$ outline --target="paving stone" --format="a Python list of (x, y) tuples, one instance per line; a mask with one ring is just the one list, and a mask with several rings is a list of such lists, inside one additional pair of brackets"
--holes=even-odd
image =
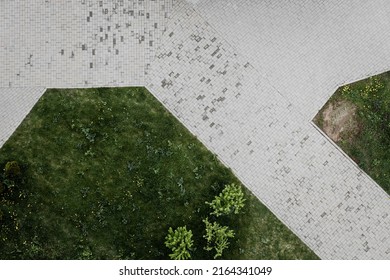
[(154, 50), (158, 43), (171, 9), (171, 1), (165, 0), (144, 1), (126, 0), (102, 0), (98, 1), (80, 0), (53, 1), (39, 0), (33, 2), (17, 1), (1, 1), (0, 26), (4, 27), (0, 33), (0, 53), (2, 61), (0, 87), (74, 87), (83, 87), (143, 85), (145, 73), (154, 57)]
[(390, 70), (390, 22), (388, 14), (390, 9), (390, 2), (385, 0), (376, 0), (372, 1), (358, 0), (352, 2), (332, 0), (324, 1), (281, 1), (263, 0), (259, 1), (241, 0), (203, 0), (196, 3), (196, 9), (216, 30), (257, 68), (288, 100), (297, 105), (303, 114), (310, 120), (334, 92), (338, 86), (376, 74)]
[(6, 142), (23, 120), (42, 95), (46, 89), (44, 88), (0, 88), (0, 148)]

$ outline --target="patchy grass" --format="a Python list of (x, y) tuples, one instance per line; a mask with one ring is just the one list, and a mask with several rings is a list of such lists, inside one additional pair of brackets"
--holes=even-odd
[[(390, 71), (382, 74), (344, 86), (338, 89), (332, 97), (316, 116), (314, 122), (326, 133), (369, 175), (390, 195), (390, 152), (389, 148), (390, 144)], [(337, 114), (338, 104), (346, 103), (353, 104), (353, 109), (354, 113), (350, 114), (348, 122), (341, 118), (337, 118)], [(339, 130), (340, 133), (338, 138), (332, 137), (331, 130)], [(333, 118), (334, 122), (326, 122), (325, 117), (330, 114)], [(340, 131), (343, 127), (345, 131)]]
[[(0, 196), (0, 209), (4, 214), (0, 224), (0, 242), (1, 258), (6, 259), (167, 259), (170, 252), (163, 243), (169, 227), (187, 226), (193, 232), (195, 250), (191, 252), (194, 259), (209, 259), (213, 256), (203, 250), (205, 243), (203, 239), (204, 230), (202, 221), (211, 211), (204, 201), (211, 201), (227, 183), (240, 183), (229, 169), (225, 167), (192, 135), (144, 88), (48, 90), (13, 135), (0, 150), (0, 163), (3, 167), (7, 161), (16, 160), (21, 164), (23, 176), (18, 192), (22, 195), (14, 197)], [(245, 188), (246, 205), (241, 213), (235, 216), (222, 218), (220, 222), (234, 230), (237, 234), (223, 258), (230, 259), (317, 259), (316, 255), (311, 251), (263, 205)]]

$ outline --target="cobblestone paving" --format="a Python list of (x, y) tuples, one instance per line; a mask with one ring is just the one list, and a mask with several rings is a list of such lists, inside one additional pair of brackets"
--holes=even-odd
[(345, 1), (330, 0), (322, 1), (311, 0), (307, 1), (281, 1), (263, 0), (259, 1), (243, 0), (201, 0), (196, 3), (196, 8), (203, 17), (229, 42), (251, 61), (253, 65), (266, 76), (275, 87), (279, 90), (292, 102), (297, 105), (302, 113), (310, 121), (339, 85), (390, 70), (390, 19), (389, 15), (390, 7), (390, 1), (384, 0), (377, 0), (369, 1), (365, 0)]
[[(81, 87), (145, 85), (162, 103), (239, 177), (241, 181), (319, 256), (326, 259), (390, 259), (390, 197), (309, 122), (311, 117), (332, 93), (338, 84), (380, 71), (390, 64), (387, 54), (386, 35), (376, 24), (382, 20), (385, 27), (390, 22), (383, 19), (390, 7), (386, 4), (380, 11), (373, 5), (343, 4), (334, 1), (326, 2), (313, 1), (298, 5), (288, 2), (284, 6), (273, 1), (196, 1), (196, 10), (183, 0), (132, 1), (128, 0), (96, 1), (67, 1), (67, 6), (54, 1), (38, 1), (40, 5), (25, 5), (20, 0), (0, 2), (0, 25), (7, 28), (0, 33), (0, 59), (6, 63), (0, 67), (0, 100), (1, 116), (12, 116), (0, 122), (0, 138), (5, 141), (42, 93), (43, 89), (20, 89), (14, 87)], [(363, 11), (379, 13), (372, 25), (362, 26), (356, 18), (366, 19)], [(348, 24), (335, 21), (340, 15), (347, 19)], [(367, 38), (362, 46), (355, 46), (360, 38)], [(367, 53), (368, 46), (375, 47), (375, 53)], [(338, 51), (337, 47), (349, 49), (346, 53)], [(341, 65), (351, 59), (347, 69)], [(369, 31), (377, 31), (376, 35), (369, 37)], [(335, 22), (335, 29), (327, 20)], [(350, 41), (341, 41), (346, 35)], [(343, 24), (349, 28), (338, 28)], [(312, 24), (315, 31), (308, 29)]]
[(171, 1), (167, 0), (142, 1), (128, 0), (75, 0), (57, 1), (37, 0), (32, 2), (20, 0), (13, 1), (1, 1), (0, 20), (0, 58), (2, 62), (0, 87), (29, 87), (33, 86), (58, 87), (88, 87), (134, 85), (143, 85), (145, 73), (154, 56), (154, 50), (164, 29), (171, 5)]
[(33, 107), (45, 91), (45, 88), (0, 88), (0, 149), (3, 145), (13, 133)]
[(372, 259), (390, 258), (390, 205), (389, 196), (314, 128), (300, 111), (299, 104), (293, 104), (265, 80), (252, 64), (251, 60), (241, 55), (227, 42), (200, 16), (184, 2), (176, 1), (175, 11), (168, 26), (155, 62), (148, 86), (152, 93), (212, 151), (216, 153), (227, 166), (231, 167), (238, 177), (285, 223), (322, 258), (331, 259)]

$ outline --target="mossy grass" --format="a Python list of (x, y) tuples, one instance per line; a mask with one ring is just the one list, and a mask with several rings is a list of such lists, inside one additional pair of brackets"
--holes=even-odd
[[(203, 219), (209, 215), (211, 208), (204, 202), (211, 201), (229, 183), (241, 184), (229, 169), (224, 166), (191, 134), (144, 88), (101, 88), (93, 89), (48, 90), (0, 151), (0, 167), (13, 159), (21, 164), (22, 179), (19, 188), (23, 196), (12, 198), (0, 197), (0, 206), (3, 216), (0, 226), (0, 250), (2, 259), (168, 259), (171, 252), (163, 244), (169, 228), (184, 226), (193, 233), (194, 245), (191, 253), (192, 259), (212, 259), (213, 255), (202, 249), (205, 245)], [(304, 244), (244, 187), (246, 204), (240, 214), (222, 218), (221, 222), (235, 231), (235, 237), (223, 257), (227, 259), (317, 259), (316, 255)]]

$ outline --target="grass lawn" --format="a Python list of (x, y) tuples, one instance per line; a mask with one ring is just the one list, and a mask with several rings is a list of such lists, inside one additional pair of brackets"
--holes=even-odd
[[(205, 251), (204, 228), (202, 221), (211, 210), (205, 201), (210, 201), (229, 183), (240, 183), (229, 169), (225, 167), (190, 133), (144, 88), (48, 90), (13, 135), (0, 150), (0, 164), (2, 169), (8, 161), (16, 160), (20, 165), (23, 174), (13, 192), (0, 194), (0, 210), (4, 213), (0, 225), (0, 250), (2, 259), (167, 259), (170, 252), (163, 243), (168, 229), (186, 225), (193, 232), (195, 249), (191, 252), (193, 259), (211, 259), (213, 254)], [(229, 226), (236, 234), (228, 249), (224, 253), (224, 259), (318, 259), (316, 255), (304, 244), (245, 188), (246, 205), (239, 215), (219, 218), (220, 223)]]
[[(317, 115), (314, 121), (321, 129), (325, 130), (328, 128), (331, 134), (336, 130), (342, 131), (335, 141), (349, 156), (390, 195), (390, 72), (386, 72), (339, 88), (329, 101), (325, 105)], [(344, 114), (344, 121), (337, 117)], [(341, 107), (344, 106), (343, 112), (337, 112)], [(348, 114), (348, 110), (354, 113)], [(346, 107), (345, 104), (351, 104)]]

